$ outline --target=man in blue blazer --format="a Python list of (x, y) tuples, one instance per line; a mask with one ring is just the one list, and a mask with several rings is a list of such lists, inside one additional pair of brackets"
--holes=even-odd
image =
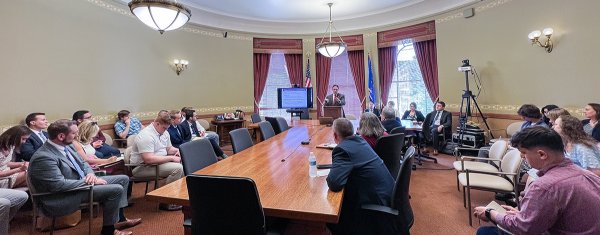
[[(74, 151), (69, 147), (78, 133), (78, 128), (74, 121), (62, 119), (53, 123), (48, 127), (49, 139), (33, 155), (29, 166), (28, 177), (30, 181), (30, 185), (37, 193), (58, 192), (70, 190), (86, 185), (93, 185), (94, 200), (103, 206), (103, 226), (101, 234), (108, 234), (125, 235), (132, 232), (116, 230), (135, 226), (140, 223), (141, 219), (128, 220), (124, 217), (122, 208), (127, 207), (127, 190), (129, 179), (126, 175), (119, 175), (96, 177), (90, 166)], [(37, 198), (45, 215), (63, 216), (78, 210), (81, 203), (88, 201), (88, 192), (84, 191), (67, 192), (42, 196)]]
[(169, 113), (173, 122), (167, 130), (169, 134), (172, 146), (178, 148), (182, 144), (188, 142), (189, 140), (185, 141), (182, 135), (183, 131), (182, 131), (180, 126), (179, 125), (182, 121), (182, 116), (180, 112), (176, 110), (174, 110)]
[(354, 136), (354, 128), (351, 122), (344, 118), (340, 118), (333, 121), (334, 138), (337, 145), (332, 152), (332, 167), (326, 180), (330, 190), (336, 192), (345, 189), (340, 219), (337, 225), (330, 224), (328, 225), (333, 234), (368, 234), (370, 224), (367, 222), (374, 218), (363, 218), (364, 214), (361, 210), (361, 206), (367, 204), (390, 206), (392, 197), (392, 193), (395, 182), (388, 170), (381, 159), (368, 144), (365, 140), (358, 136)]
[(45, 113), (37, 112), (28, 115), (25, 119), (25, 123), (31, 130), (33, 132), (23, 145), (22, 143), (20, 150), (20, 153), (16, 155), (16, 161), (29, 161), (36, 150), (42, 146), (48, 139), (48, 132), (42, 131), (48, 127), (48, 122), (45, 116)]

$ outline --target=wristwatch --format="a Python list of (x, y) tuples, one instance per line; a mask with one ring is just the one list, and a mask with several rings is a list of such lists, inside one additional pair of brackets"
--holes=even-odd
[(486, 208), (485, 212), (485, 216), (488, 220), (494, 224), (497, 224), (492, 220), (491, 216), (491, 213), (490, 212), (495, 209), (491, 208)]

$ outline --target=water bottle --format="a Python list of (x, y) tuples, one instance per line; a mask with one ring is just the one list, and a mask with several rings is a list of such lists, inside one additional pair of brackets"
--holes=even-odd
[(317, 177), (317, 165), (316, 158), (313, 152), (310, 152), (308, 162), (309, 160), (309, 176), (312, 177)]

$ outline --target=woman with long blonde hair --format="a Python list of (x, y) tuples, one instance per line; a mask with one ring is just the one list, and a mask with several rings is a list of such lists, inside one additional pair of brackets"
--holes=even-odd
[(89, 120), (85, 120), (78, 125), (79, 133), (75, 141), (73, 141), (73, 147), (81, 157), (93, 167), (96, 165), (110, 163), (116, 161), (117, 157), (115, 156), (106, 159), (102, 159), (98, 158), (95, 154), (95, 149), (91, 144), (94, 136), (96, 136), (100, 130), (100, 129), (96, 122), (93, 122)]

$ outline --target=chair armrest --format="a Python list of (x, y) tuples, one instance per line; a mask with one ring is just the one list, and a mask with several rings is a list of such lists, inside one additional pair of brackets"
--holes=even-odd
[(461, 159), (462, 162), (465, 159), (479, 160), (492, 161), (497, 162), (501, 162), (501, 160), (499, 159), (494, 159), (486, 158), (476, 157), (462, 156)]
[(471, 148), (459, 147), (454, 148), (457, 150), (468, 150), (472, 151), (475, 150), (479, 150), (482, 148)]
[(72, 189), (60, 191), (54, 192), (35, 193), (30, 194), (33, 196), (41, 196), (57, 194), (68, 192), (77, 191), (84, 191), (91, 190), (93, 189), (93, 185), (85, 185), (83, 186), (77, 187)]
[(385, 206), (370, 204), (366, 204), (368, 205), (362, 205), (360, 209), (372, 211), (379, 212), (396, 216), (399, 214), (398, 210)]
[(518, 174), (516, 173), (497, 172), (493, 172), (483, 171), (471, 170), (467, 169), (466, 172), (467, 174), (472, 173), (488, 174), (491, 175), (502, 175), (515, 176)]
[(118, 165), (123, 162), (121, 159), (120, 161), (116, 161), (109, 163), (105, 164), (97, 165), (97, 168), (100, 169), (108, 168)]

